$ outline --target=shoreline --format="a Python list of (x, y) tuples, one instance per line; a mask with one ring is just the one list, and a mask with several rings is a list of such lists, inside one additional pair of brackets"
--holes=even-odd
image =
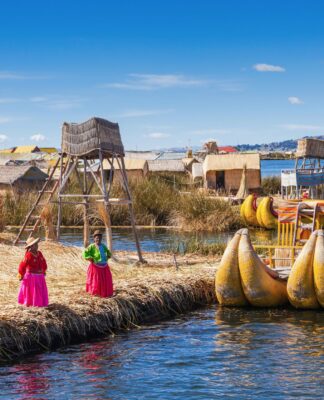
[[(151, 258), (157, 263), (143, 266), (138, 266), (130, 260), (111, 264), (111, 269), (114, 277), (115, 295), (107, 299), (91, 296), (84, 291), (87, 263), (81, 259), (79, 249), (55, 244), (45, 243), (40, 248), (47, 260), (49, 267), (46, 278), (49, 290), (50, 304), (47, 308), (25, 307), (18, 305), (16, 297), (19, 285), (16, 278), (15, 268), (23, 253), (23, 249), (1, 244), (0, 249), (10, 268), (0, 265), (0, 273), (4, 281), (0, 291), (0, 363), (6, 363), (16, 360), (29, 354), (52, 350), (75, 343), (79, 343), (92, 339), (108, 336), (121, 330), (137, 328), (141, 325), (169, 318), (215, 302), (214, 279), (216, 265), (211, 265), (207, 256), (204, 264), (201, 257), (191, 262), (184, 258), (179, 259), (179, 265), (176, 269), (170, 258), (152, 253)], [(56, 263), (53, 262), (63, 250), (65, 258)]]

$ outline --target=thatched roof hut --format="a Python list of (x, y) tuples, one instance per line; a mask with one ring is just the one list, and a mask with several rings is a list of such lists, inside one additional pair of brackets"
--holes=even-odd
[(179, 160), (158, 159), (156, 160), (148, 161), (149, 174), (150, 173), (156, 174), (163, 173), (182, 174), (186, 174), (186, 169), (184, 164), (181, 159)]
[[(139, 159), (135, 158), (135, 159), (128, 158), (126, 157), (124, 158), (125, 168), (128, 179), (140, 179), (146, 176), (148, 172), (148, 164), (147, 160)], [(120, 167), (117, 161), (118, 160), (114, 160), (114, 164), (115, 174), (114, 178), (120, 179), (118, 178), (122, 177), (120, 175)], [(106, 160), (104, 160), (103, 163), (103, 169), (106, 171), (110, 171), (111, 167), (110, 163)]]
[(45, 181), (49, 176), (38, 168), (33, 166), (28, 165), (26, 166), (0, 166), (0, 190), (7, 190), (13, 188), (18, 190), (33, 189), (40, 187)]
[(91, 158), (98, 158), (100, 149), (109, 156), (113, 154), (120, 156), (124, 156), (124, 148), (122, 143), (118, 124), (101, 118), (94, 117), (87, 121), (79, 124), (73, 123), (64, 123), (62, 129), (62, 152), (70, 155)]
[(15, 154), (28, 153), (33, 153), (40, 152), (40, 150), (38, 146), (32, 145), (28, 145), (26, 146), (18, 146), (14, 149), (13, 153)]
[(204, 178), (206, 187), (212, 189), (224, 189), (227, 191), (237, 190), (239, 189), (244, 167), (246, 166), (246, 177), (248, 189), (257, 189), (261, 187), (260, 155), (257, 153), (253, 153), (249, 154), (229, 154), (207, 155), (204, 161), (203, 166)]

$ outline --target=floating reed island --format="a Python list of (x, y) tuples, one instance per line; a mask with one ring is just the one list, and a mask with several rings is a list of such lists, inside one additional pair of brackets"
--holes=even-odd
[[(142, 324), (164, 319), (213, 302), (215, 298), (214, 287), (215, 263), (211, 264), (194, 257), (185, 260), (180, 258), (176, 269), (171, 256), (143, 253), (149, 264), (137, 265), (134, 259), (125, 259), (121, 262), (112, 262), (111, 267), (114, 277), (115, 297), (105, 299), (88, 295), (85, 291), (85, 284), (87, 263), (81, 259), (81, 249), (43, 241), (41, 248), (49, 266), (46, 278), (49, 292), (50, 304), (47, 308), (24, 307), (17, 304), (17, 295), (19, 283), (16, 277), (17, 267), (24, 254), (24, 249), (0, 243), (2, 261), (0, 268), (1, 283), (0, 290), (0, 361), (6, 362), (33, 352), (44, 351), (98, 337), (103, 337), (123, 329), (135, 328)], [(126, 254), (116, 254), (121, 257)]]

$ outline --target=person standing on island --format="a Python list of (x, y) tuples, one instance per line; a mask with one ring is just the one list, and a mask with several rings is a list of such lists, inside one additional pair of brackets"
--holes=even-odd
[(113, 294), (113, 286), (112, 275), (109, 267), (107, 261), (112, 256), (109, 250), (102, 242), (102, 233), (97, 229), (93, 234), (94, 242), (87, 247), (83, 252), (83, 257), (90, 262), (87, 272), (86, 287), (86, 291), (91, 294), (102, 297), (111, 297)]
[(46, 260), (40, 251), (38, 251), (38, 246), (39, 238), (31, 237), (27, 239), (25, 248), (26, 250), (25, 256), (22, 262), (20, 263), (18, 271), (18, 277), (21, 282), (20, 290), (18, 296), (18, 303), (27, 306), (45, 307), (49, 304), (47, 285), (46, 286), (45, 276), (47, 268)]

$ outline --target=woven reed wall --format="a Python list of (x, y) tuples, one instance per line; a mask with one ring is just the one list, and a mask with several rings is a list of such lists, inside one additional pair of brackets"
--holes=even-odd
[(62, 151), (67, 154), (75, 156), (85, 156), (93, 158), (98, 158), (98, 150), (100, 149), (105, 152), (111, 154), (113, 153), (124, 156), (124, 148), (122, 143), (118, 124), (99, 118), (93, 118), (81, 124), (64, 123), (62, 129)]
[(298, 144), (296, 154), (297, 157), (307, 157), (320, 158), (324, 158), (324, 140), (316, 139), (300, 139), (299, 141), (298, 139)]
[[(239, 189), (242, 176), (242, 169), (236, 169), (234, 170), (229, 170), (225, 171), (225, 175), (224, 179), (225, 183), (225, 191), (235, 190)], [(260, 188), (261, 184), (261, 177), (260, 170), (246, 170), (247, 187), (249, 190), (256, 189)], [(206, 179), (207, 187), (211, 189), (216, 189), (216, 185), (217, 171), (208, 171), (206, 175)]]

